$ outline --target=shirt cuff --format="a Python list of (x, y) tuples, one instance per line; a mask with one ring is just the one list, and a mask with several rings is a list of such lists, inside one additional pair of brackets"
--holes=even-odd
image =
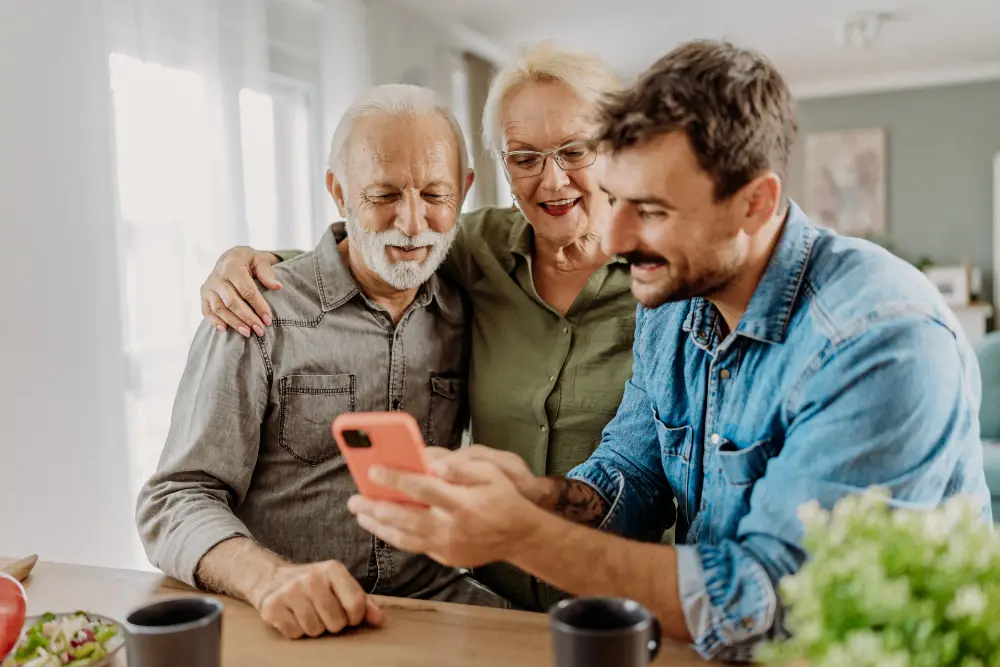
[(183, 532), (174, 536), (174, 545), (171, 553), (165, 554), (164, 562), (161, 568), (165, 573), (197, 588), (196, 573), (202, 558), (215, 546), (228, 539), (235, 537), (252, 538), (246, 526), (231, 513), (221, 511), (200, 516), (196, 515), (187, 517)]
[(708, 596), (704, 574), (699, 555), (695, 547), (690, 545), (678, 545), (675, 547), (677, 558), (678, 584), (679, 595), (687, 629), (691, 637), (696, 641), (706, 633), (712, 624), (712, 606)]

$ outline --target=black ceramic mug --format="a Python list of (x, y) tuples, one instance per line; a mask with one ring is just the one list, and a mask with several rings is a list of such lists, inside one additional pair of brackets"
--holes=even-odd
[(161, 601), (133, 611), (126, 619), (126, 651), (129, 667), (221, 667), (221, 628), (223, 605), (218, 600), (208, 597), (185, 597)]
[(564, 600), (553, 607), (549, 614), (557, 667), (646, 667), (657, 655), (661, 642), (661, 627), (655, 616), (639, 603), (627, 599), (593, 597)]

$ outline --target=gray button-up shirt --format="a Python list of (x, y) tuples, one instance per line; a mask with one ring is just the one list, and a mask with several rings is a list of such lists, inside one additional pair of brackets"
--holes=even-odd
[(419, 420), (428, 444), (457, 448), (467, 421), (466, 378), (468, 361), (467, 314), (458, 291), (435, 276), (425, 283), (396, 325), (386, 310), (363, 296), (336, 246), (344, 236), (343, 224), (332, 225), (315, 250), (275, 267), (282, 290), (266, 293), (275, 318), (263, 337), (244, 338), (203, 323), (195, 337), (175, 401), (169, 434), (156, 472), (140, 493), (137, 511), (139, 532), (151, 562), (168, 574), (193, 585), (199, 560), (217, 543), (234, 536), (246, 536), (294, 563), (341, 560), (368, 592), (499, 605), (501, 600), (453, 569), (444, 567), (424, 556), (399, 552), (361, 529), (346, 508), (346, 499), (357, 490), (330, 431), (331, 420), (342, 412), (404, 410)]

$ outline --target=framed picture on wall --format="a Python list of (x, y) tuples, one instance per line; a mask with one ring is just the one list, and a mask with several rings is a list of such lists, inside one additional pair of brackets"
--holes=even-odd
[(883, 128), (859, 129), (811, 134), (806, 137), (805, 148), (804, 200), (806, 211), (817, 223), (847, 235), (867, 237), (883, 237), (886, 233), (886, 134)]

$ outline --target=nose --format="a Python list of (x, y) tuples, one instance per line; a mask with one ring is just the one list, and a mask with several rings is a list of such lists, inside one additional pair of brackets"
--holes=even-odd
[(408, 190), (402, 196), (399, 203), (394, 227), (409, 237), (414, 237), (427, 228), (426, 215), (426, 203), (418, 192)]
[(569, 178), (565, 171), (559, 166), (555, 158), (551, 155), (546, 157), (542, 173), (542, 180), (541, 184), (546, 190), (556, 191), (569, 183)]
[(633, 218), (623, 205), (616, 204), (611, 207), (610, 213), (607, 217), (599, 232), (601, 236), (601, 248), (604, 253), (609, 256), (625, 254), (637, 249), (636, 228)]

